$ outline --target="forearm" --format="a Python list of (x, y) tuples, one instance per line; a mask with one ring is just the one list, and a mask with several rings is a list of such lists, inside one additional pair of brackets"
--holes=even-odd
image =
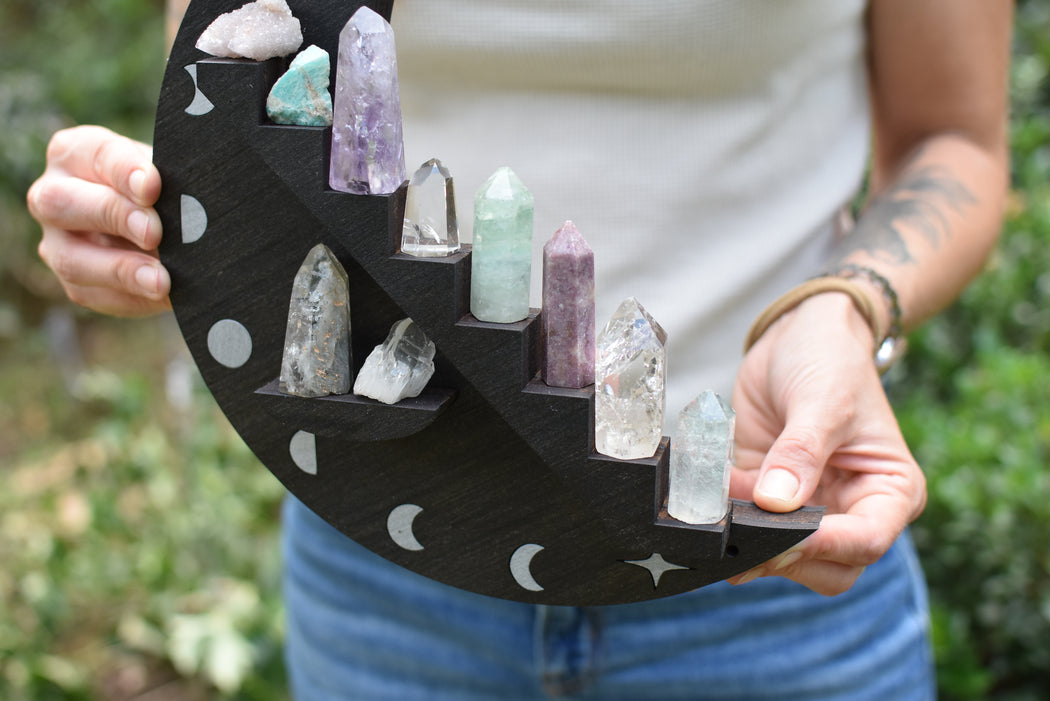
[[(944, 134), (926, 139), (898, 171), (890, 177), (872, 176), (873, 194), (854, 227), (837, 245), (830, 266), (835, 267), (850, 263), (874, 269), (888, 280), (899, 297), (902, 327), (907, 331), (950, 304), (980, 269), (998, 235), (1007, 182), (1007, 159), (1005, 146), (986, 148), (956, 134)], [(888, 303), (878, 305), (884, 328), (888, 327), (890, 312)]]

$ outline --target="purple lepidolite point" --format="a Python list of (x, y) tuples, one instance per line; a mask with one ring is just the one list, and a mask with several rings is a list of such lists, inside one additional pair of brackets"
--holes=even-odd
[(368, 7), (362, 6), (349, 20), (340, 34), (335, 92), (329, 184), (333, 189), (358, 194), (387, 194), (395, 192), (406, 178), (402, 125), (396, 54), (393, 32), (388, 22)]
[(595, 364), (595, 318), (594, 261), (593, 251), (571, 221), (567, 221), (543, 247), (543, 300), (542, 323), (545, 351), (543, 367), (543, 380), (550, 386), (573, 388), (586, 387), (594, 382)]

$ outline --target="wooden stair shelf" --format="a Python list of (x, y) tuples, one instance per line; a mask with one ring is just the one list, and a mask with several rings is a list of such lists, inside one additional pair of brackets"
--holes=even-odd
[[(193, 0), (173, 48), (159, 101), (154, 156), (165, 186), (157, 206), (166, 232), (160, 254), (172, 277), (172, 303), (186, 341), (210, 390), (246, 443), (291, 492), (340, 531), (381, 556), (435, 580), (478, 593), (533, 603), (576, 605), (618, 604), (678, 594), (735, 575), (786, 550), (818, 527), (823, 509), (808, 508), (789, 514), (770, 514), (747, 502), (733, 501), (730, 514), (721, 524), (691, 527), (666, 515), (668, 440), (651, 460), (620, 461), (593, 453), (592, 390), (551, 389), (536, 379), (540, 358), (539, 310), (517, 324), (488, 324), (469, 316), (470, 250), (442, 259), (417, 259), (397, 253), (405, 190), (386, 196), (358, 196), (327, 188), (329, 129), (269, 125), (264, 110), (265, 95), (287, 61), (211, 59), (194, 48), (195, 39), (216, 16), (241, 6), (242, 0)], [(359, 364), (399, 318), (411, 317), (437, 345), (436, 372), (423, 396), (391, 406), (351, 396), (308, 399), (284, 396), (276, 388), (292, 281), (309, 248), (323, 241), (346, 267), (350, 282), (353, 355)], [(361, 3), (336, 0), (288, 0), (304, 29), (304, 45), (317, 44), (335, 56), (338, 32)], [(235, 362), (215, 356), (208, 337), (222, 321), (234, 321), (248, 347)], [(304, 431), (315, 435), (317, 474), (300, 469), (290, 454), (291, 439)], [(406, 524), (422, 549), (400, 546), (387, 526), (392, 513), (412, 515)], [(656, 555), (677, 567), (657, 578), (642, 564)], [(388, 18), (392, 1), (367, 3)]]

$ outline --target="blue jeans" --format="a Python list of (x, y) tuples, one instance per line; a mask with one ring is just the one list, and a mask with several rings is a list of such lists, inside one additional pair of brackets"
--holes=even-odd
[(285, 593), (288, 618), (286, 654), (293, 694), (298, 701), (357, 699), (425, 700), (646, 699), (906, 700), (935, 698), (932, 664), (927, 638), (928, 616), (923, 579), (908, 536), (902, 537), (880, 561), (868, 569), (849, 593), (826, 598), (781, 578), (764, 578), (736, 588), (721, 582), (687, 594), (637, 604), (583, 608), (538, 606), (488, 598), (439, 584), (390, 563), (350, 541), (290, 496), (284, 506)]

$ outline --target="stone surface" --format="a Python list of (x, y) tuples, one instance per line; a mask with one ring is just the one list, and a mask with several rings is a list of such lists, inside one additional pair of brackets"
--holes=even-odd
[(632, 296), (622, 303), (597, 338), (595, 404), (595, 449), (601, 454), (620, 459), (635, 459), (653, 457), (661, 441), (665, 404), (665, 383), (666, 367), (665, 354), (666, 332)]
[(478, 320), (503, 323), (510, 323), (525, 319), (529, 312), (533, 222), (533, 197), (517, 175), (509, 168), (501, 167), (476, 192), (474, 203), (474, 222), (472, 252), (470, 311)]
[(721, 522), (728, 510), (729, 489), (733, 452), (735, 413), (728, 403), (709, 389), (683, 409), (679, 416), (677, 434), (671, 448), (670, 463), (668, 512), (674, 518), (690, 524), (707, 524)]
[(296, 56), (285, 73), (276, 81), (267, 98), (266, 107), (269, 118), (276, 124), (310, 126), (330, 126), (332, 122), (333, 106), (329, 92), (330, 58), (328, 53), (316, 45), (311, 45)]
[(430, 159), (413, 174), (407, 189), (401, 248), (403, 253), (419, 257), (439, 257), (449, 255), (459, 250), (458, 222), (455, 205), (453, 180), (449, 172), (438, 159)]
[(218, 17), (206, 28), (197, 41), (196, 48), (214, 56), (236, 58), (245, 58), (260, 61), (293, 53), (301, 46), (303, 39), (299, 20), (293, 16), (286, 0), (257, 0)]
[(289, 307), (279, 387), (282, 392), (303, 397), (317, 397), (332, 394), (347, 394), (350, 390), (353, 375), (351, 358), (349, 288), (347, 273), (329, 249), (321, 243), (309, 252), (295, 277)]
[(373, 349), (357, 376), (354, 386), (354, 394), (366, 396), (387, 404), (393, 404), (405, 398), (419, 396), (434, 372), (435, 345), (411, 319), (405, 318), (394, 324), (384, 342)]
[(336, 190), (359, 194), (389, 194), (397, 190), (406, 178), (402, 125), (395, 43), (392, 29), (384, 18), (363, 5), (350, 19), (340, 33), (336, 80), (329, 185)]
[(595, 359), (595, 314), (594, 253), (573, 223), (568, 220), (543, 247), (543, 297), (542, 324), (544, 343), (544, 356), (541, 375), (548, 386), (581, 388), (594, 383)]

